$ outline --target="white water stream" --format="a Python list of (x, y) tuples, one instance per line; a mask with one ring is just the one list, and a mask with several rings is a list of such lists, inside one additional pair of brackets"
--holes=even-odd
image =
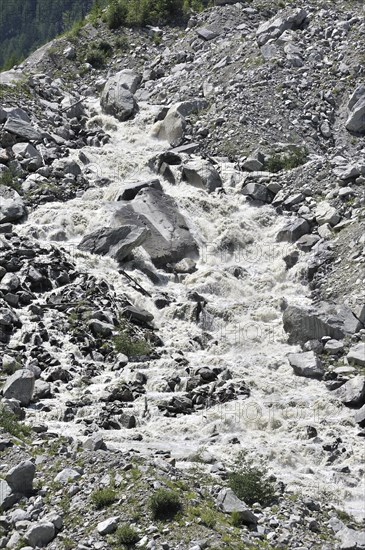
[[(161, 180), (164, 190), (175, 198), (200, 246), (200, 259), (195, 273), (178, 282), (165, 273), (166, 285), (158, 288), (176, 300), (167, 308), (159, 311), (151, 300), (126, 285), (126, 281), (117, 271), (117, 264), (112, 259), (74, 252), (74, 258), (79, 268), (113, 284), (117, 292), (127, 292), (131, 302), (152, 312), (165, 352), (160, 359), (127, 366), (122, 373), (108, 371), (93, 379), (87, 389), (96, 400), (109, 380), (133, 379), (133, 368), (148, 375), (147, 390), (150, 418), (143, 420), (144, 397), (139, 398), (128, 411), (136, 413), (139, 424), (136, 431), (144, 436), (140, 442), (131, 440), (132, 429), (101, 431), (109, 447), (133, 448), (145, 453), (150, 449), (167, 449), (178, 459), (177, 465), (183, 467), (188, 456), (199, 450), (206, 449), (222, 462), (229, 463), (240, 448), (247, 450), (254, 461), (258, 456), (267, 459), (269, 470), (295, 491), (312, 495), (326, 494), (329, 500), (357, 515), (363, 514), (363, 497), (362, 438), (357, 437), (352, 411), (342, 406), (319, 381), (295, 376), (286, 358), (288, 352), (299, 351), (299, 347), (289, 346), (282, 328), (281, 300), (285, 297), (290, 304), (309, 304), (309, 290), (300, 280), (300, 263), (288, 272), (282, 259), (291, 246), (275, 242), (275, 235), (284, 223), (271, 206), (251, 207), (236, 189), (228, 186), (228, 166), (223, 178), (227, 194), (223, 196), (207, 193), (183, 183), (174, 186)], [(70, 252), (86, 233), (108, 224), (108, 218), (102, 206), (103, 201), (113, 200), (126, 183), (155, 177), (146, 167), (147, 159), (166, 149), (166, 144), (148, 137), (155, 110), (143, 104), (135, 120), (120, 124), (109, 117), (100, 116), (100, 120), (111, 129), (112, 141), (102, 148), (85, 147), (84, 152), (91, 161), (88, 170), (113, 181), (109, 187), (89, 189), (83, 196), (66, 203), (49, 203), (37, 208), (22, 227), (22, 233), (36, 234), (41, 241), (51, 241), (60, 229), (65, 233)], [(171, 357), (178, 351), (183, 351), (192, 369), (202, 366), (229, 368), (235, 384), (243, 380), (251, 390), (250, 398), (231, 402), (186, 416), (165, 418), (155, 404), (174, 395), (163, 392), (164, 380), (177, 372), (182, 378), (187, 373)], [(208, 302), (202, 323), (191, 322), (183, 312), (190, 289), (203, 294)], [(63, 423), (47, 414), (43, 417), (52, 431), (80, 436), (84, 424)], [(345, 452), (331, 465), (326, 464), (329, 454), (322, 449), (322, 444), (334, 442), (340, 436)], [(134, 271), (132, 275), (153, 295), (157, 289), (144, 274)], [(81, 396), (83, 389), (63, 390), (61, 385), (60, 403)], [(65, 337), (61, 359), (67, 368), (69, 354), (77, 350)], [(192, 339), (207, 331), (213, 339), (204, 350)], [(228, 271), (232, 265), (245, 269), (247, 274), (238, 279)], [(319, 438), (307, 439), (306, 426), (315, 426)], [(235, 436), (241, 445), (229, 443)], [(347, 465), (351, 473), (341, 471)], [(141, 248), (136, 254), (147, 255)], [(96, 103), (89, 108), (98, 109)]]

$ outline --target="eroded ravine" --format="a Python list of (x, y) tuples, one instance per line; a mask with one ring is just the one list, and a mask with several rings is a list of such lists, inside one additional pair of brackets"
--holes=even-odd
[[(133, 275), (152, 296), (148, 298), (128, 286), (113, 259), (77, 252), (77, 244), (85, 234), (108, 225), (109, 219), (105, 201), (114, 201), (124, 184), (152, 177), (146, 161), (166, 148), (166, 144), (151, 138), (148, 133), (154, 117), (154, 108), (144, 104), (134, 120), (122, 124), (113, 119), (98, 114), (97, 102), (91, 103), (89, 107), (97, 122), (107, 127), (112, 136), (111, 142), (102, 148), (86, 147), (83, 151), (91, 161), (84, 169), (90, 179), (108, 177), (112, 183), (106, 187), (93, 187), (82, 196), (65, 203), (50, 203), (38, 207), (20, 229), (22, 233), (35, 235), (42, 241), (51, 241), (67, 250), (81, 271), (90, 273), (113, 284), (117, 294), (127, 292), (130, 302), (151, 312), (164, 346), (160, 359), (126, 365), (122, 374), (107, 370), (91, 380), (86, 390), (93, 403), (81, 414), (91, 414), (100, 406), (98, 399), (108, 385), (122, 376), (124, 380), (132, 379), (137, 371), (147, 374), (146, 396), (149, 414), (144, 418), (145, 396), (138, 398), (127, 411), (138, 418), (137, 432), (143, 436), (141, 441), (134, 440), (130, 430), (104, 430), (103, 436), (109, 447), (133, 448), (147, 454), (150, 449), (169, 449), (182, 468), (193, 453), (206, 448), (223, 463), (229, 463), (241, 446), (253, 456), (267, 458), (270, 471), (294, 490), (315, 495), (322, 493), (335, 502), (344, 502), (350, 513), (361, 514), (362, 504), (361, 466), (358, 460), (362, 453), (361, 438), (357, 438), (348, 412), (328, 391), (323, 383), (294, 375), (285, 355), (296, 348), (288, 345), (282, 327), (282, 302), (284, 298), (291, 304), (310, 303), (308, 288), (300, 280), (301, 263), (288, 272), (282, 259), (290, 245), (275, 242), (275, 237), (283, 222), (270, 206), (252, 207), (236, 189), (228, 185), (231, 166), (221, 169), (226, 195), (210, 194), (182, 183), (174, 186), (161, 180), (165, 192), (174, 197), (185, 217), (200, 249), (197, 271), (178, 280), (171, 274), (161, 273), (164, 284), (157, 287), (141, 272), (133, 268)], [(192, 369), (202, 366), (228, 368), (235, 386), (243, 382), (251, 389), (251, 396), (174, 418), (165, 417), (156, 405), (172, 395), (165, 392), (166, 380), (177, 372), (181, 380), (173, 395), (182, 394), (187, 376), (186, 368), (173, 360), (173, 355), (182, 351)], [(49, 428), (60, 433), (83, 436), (82, 423), (60, 421), (66, 402), (81, 396), (84, 388), (75, 384), (68, 389), (61, 385), (56, 412), (46, 417)], [(341, 464), (329, 465), (322, 444), (341, 438), (345, 450)], [(187, 291), (194, 291), (204, 296), (207, 304), (198, 322), (192, 318), (187, 299)], [(59, 358), (62, 364), (67, 364), (70, 354), (78, 355), (76, 346), (65, 336)], [(162, 291), (172, 298), (171, 305), (161, 310), (156, 309), (152, 298)], [(306, 433), (307, 426), (317, 427), (318, 438), (308, 439)], [(143, 249), (137, 249), (134, 254), (149, 261)], [(67, 240), (53, 241), (60, 230)], [(239, 279), (232, 272), (233, 265), (240, 269)], [(203, 350), (198, 341), (199, 337), (207, 342)], [(29, 411), (41, 419), (44, 413)], [(351, 467), (351, 475), (345, 473), (345, 466)], [(241, 445), (233, 443), (236, 437)]]

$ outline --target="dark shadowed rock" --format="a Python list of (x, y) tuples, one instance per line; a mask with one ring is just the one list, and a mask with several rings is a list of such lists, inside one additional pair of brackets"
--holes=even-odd
[(138, 193), (140, 191), (145, 188), (150, 188), (157, 189), (163, 191), (159, 180), (154, 178), (153, 180), (142, 182), (138, 182), (130, 184), (125, 187), (120, 195), (118, 196), (117, 201), (126, 200), (126, 201), (133, 200)]
[(101, 229), (85, 236), (79, 245), (78, 249), (101, 255), (108, 255), (120, 262), (128, 256), (133, 249), (143, 244), (148, 236), (148, 229), (134, 225), (124, 225), (116, 229)]
[(42, 134), (31, 125), (31, 123), (25, 121), (19, 118), (8, 118), (5, 124), (5, 130), (22, 138), (25, 140), (33, 140), (38, 141), (42, 139)]
[(352, 406), (361, 406), (365, 404), (365, 376), (356, 376), (341, 386), (341, 387), (334, 391), (334, 393), (345, 405)]
[(191, 161), (184, 165), (182, 169), (182, 175), (184, 180), (195, 187), (204, 189), (210, 193), (219, 187), (222, 187), (222, 181), (220, 176), (216, 169), (208, 161), (200, 160)]
[(304, 235), (310, 232), (310, 226), (307, 220), (300, 218), (296, 218), (287, 222), (285, 226), (278, 232), (277, 237), (277, 242), (294, 242)]
[(157, 267), (164, 267), (169, 263), (175, 263), (186, 257), (198, 257), (198, 247), (188, 228), (184, 217), (179, 211), (177, 204), (173, 198), (156, 189), (149, 188), (141, 190), (130, 204), (120, 207), (112, 205), (109, 207), (114, 209), (114, 225), (133, 223), (150, 231), (142, 246), (146, 250)]

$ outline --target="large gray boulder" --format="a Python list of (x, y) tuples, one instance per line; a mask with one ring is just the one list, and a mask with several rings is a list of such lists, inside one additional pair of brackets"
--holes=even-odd
[(338, 340), (342, 339), (345, 335), (355, 333), (360, 328), (360, 324), (358, 320), (347, 306), (342, 305), (322, 303), (317, 309), (312, 309), (293, 306), (287, 307), (283, 314), (283, 323), (284, 329), (289, 335), (288, 343), (303, 343), (309, 340), (320, 340), (324, 335)]
[(35, 381), (35, 377), (33, 372), (28, 369), (21, 369), (16, 372), (7, 379), (5, 383), (2, 391), (4, 398), (9, 399), (15, 399), (21, 403), (21, 405), (26, 406), (30, 403), (31, 399), (32, 399)]
[(356, 411), (354, 418), (356, 423), (357, 423), (361, 426), (359, 427), (365, 427), (365, 405), (363, 405), (360, 409)]
[(197, 113), (208, 106), (207, 100), (202, 99), (194, 99), (180, 102), (171, 106), (163, 120), (156, 123), (153, 128), (152, 133), (153, 136), (159, 139), (168, 141), (172, 147), (177, 147), (182, 143), (187, 122), (186, 121), (186, 117), (193, 113)]
[(330, 205), (327, 201), (321, 201), (317, 206), (315, 210), (315, 214), (316, 220), (319, 225), (322, 225), (327, 223), (333, 226), (339, 222), (341, 218), (336, 209)]
[(365, 550), (365, 530), (356, 530), (348, 527), (344, 527), (336, 533), (336, 538), (340, 539), (340, 543), (339, 550)]
[(266, 186), (255, 182), (251, 182), (243, 186), (242, 191), (241, 191), (243, 195), (249, 196), (252, 200), (264, 203), (271, 203), (273, 199), (274, 195)]
[(35, 475), (36, 469), (35, 465), (31, 461), (27, 460), (22, 462), (8, 471), (5, 478), (13, 493), (17, 493), (23, 495), (31, 495), (33, 490), (33, 480)]
[(123, 121), (127, 120), (133, 116), (138, 111), (138, 106), (133, 94), (136, 90), (141, 79), (140, 75), (132, 71), (125, 70), (118, 73), (108, 80), (101, 95), (101, 106), (104, 113), (114, 116), (119, 120)]
[(30, 546), (34, 548), (42, 548), (46, 546), (55, 538), (56, 534), (56, 529), (53, 523), (49, 521), (42, 521), (31, 526), (28, 530), (25, 535), (25, 539)]
[(135, 248), (141, 245), (146, 241), (148, 234), (148, 229), (144, 227), (139, 227), (135, 225), (124, 225), (116, 229), (100, 229), (90, 234), (86, 235), (78, 246), (78, 249), (100, 255), (108, 255), (119, 262), (123, 261), (131, 252)]
[(216, 190), (217, 188), (222, 187), (222, 181), (218, 172), (211, 163), (202, 159), (198, 160), (192, 160), (182, 166), (182, 174), (183, 180), (187, 181), (191, 185), (198, 188), (206, 190), (210, 193)]
[(349, 380), (339, 388), (333, 392), (344, 404), (348, 406), (353, 407), (361, 406), (365, 404), (365, 376), (358, 375), (353, 378)]
[(234, 512), (238, 513), (242, 522), (248, 524), (257, 524), (258, 518), (251, 511), (244, 502), (239, 499), (230, 488), (222, 488), (218, 494), (216, 503), (219, 510), (227, 514), (231, 514)]
[(289, 362), (293, 369), (296, 375), (311, 378), (322, 379), (324, 372), (320, 359), (319, 359), (312, 350), (307, 352), (299, 353), (292, 353), (288, 354), (288, 358)]
[(19, 118), (8, 118), (5, 124), (4, 129), (13, 134), (25, 140), (33, 141), (38, 141), (42, 139), (42, 134), (38, 130), (33, 127), (31, 123), (25, 121)]
[(142, 246), (146, 250), (157, 267), (165, 267), (169, 263), (175, 263), (186, 257), (198, 257), (198, 247), (187, 226), (186, 220), (180, 212), (174, 199), (157, 189), (146, 188), (140, 191), (133, 201), (123, 207), (118, 203), (110, 204), (109, 208), (113, 210), (113, 225), (117, 227), (128, 224), (135, 224), (150, 231)]
[(307, 16), (307, 12), (303, 9), (298, 8), (294, 9), (290, 9), (282, 10), (268, 21), (260, 25), (256, 33), (256, 38), (259, 46), (261, 46), (271, 39), (275, 39), (281, 36), (282, 33), (286, 30), (300, 28)]
[(11, 222), (16, 222), (20, 220), (25, 216), (26, 212), (26, 208), (22, 199), (15, 189), (3, 186), (0, 186), (0, 224)]

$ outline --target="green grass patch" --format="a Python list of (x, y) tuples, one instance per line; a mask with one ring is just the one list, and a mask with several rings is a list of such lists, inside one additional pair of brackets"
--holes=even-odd
[(91, 500), (93, 504), (96, 509), (102, 509), (107, 507), (114, 503), (117, 499), (117, 492), (111, 487), (105, 487), (107, 488), (98, 489), (94, 491), (91, 495)]
[(140, 539), (139, 535), (135, 529), (127, 524), (124, 524), (118, 528), (115, 534), (115, 541), (117, 545), (121, 545), (127, 548), (134, 546)]
[(229, 474), (228, 483), (230, 487), (239, 499), (243, 500), (247, 505), (251, 505), (257, 502), (263, 506), (267, 506), (273, 503), (275, 499), (275, 488), (273, 483), (268, 479), (266, 469), (262, 466), (254, 466), (251, 464), (244, 458), (242, 463), (236, 467), (234, 471)]
[(13, 436), (23, 440), (30, 435), (31, 430), (30, 427), (19, 422), (14, 413), (13, 413), (6, 408), (0, 404), (0, 427), (7, 433)]

